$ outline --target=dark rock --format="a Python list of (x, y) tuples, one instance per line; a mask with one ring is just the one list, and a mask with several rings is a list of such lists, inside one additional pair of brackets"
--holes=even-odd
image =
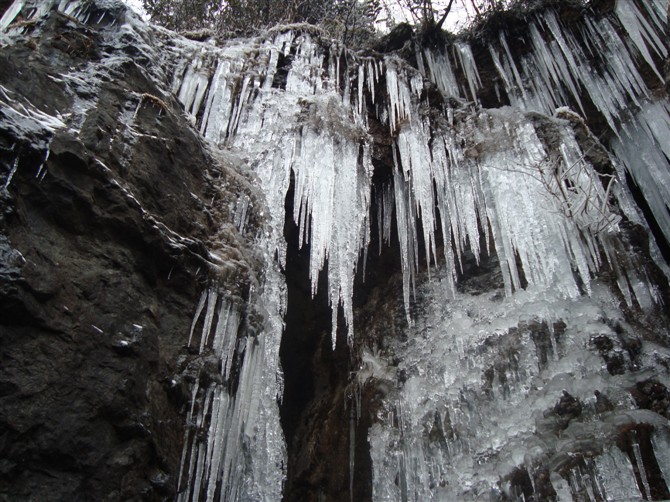
[(414, 36), (414, 28), (408, 23), (401, 23), (396, 26), (375, 45), (375, 50), (382, 53), (385, 53), (397, 51), (403, 48), (407, 43), (412, 41)]
[(566, 417), (571, 419), (578, 418), (581, 414), (582, 410), (582, 406), (578, 399), (575, 398), (565, 391), (563, 391), (562, 395), (559, 401), (554, 408), (553, 412), (562, 417)]
[(534, 492), (533, 483), (528, 473), (528, 470), (524, 467), (518, 467), (512, 471), (509, 481), (511, 486), (511, 497), (515, 500), (521, 499), (526, 500), (530, 500)]
[(573, 419), (581, 418), (583, 407), (581, 402), (566, 391), (564, 390), (559, 400), (553, 408), (544, 413), (545, 418), (552, 418), (555, 422), (556, 431), (565, 430)]
[(670, 390), (663, 384), (654, 380), (647, 380), (642, 382), (638, 382), (631, 390), (631, 394), (635, 400), (638, 407), (656, 412), (666, 418), (670, 419)]
[(602, 413), (613, 410), (615, 408), (613, 404), (609, 398), (601, 393), (602, 392), (595, 390), (594, 394), (596, 397), (596, 402), (595, 409), (597, 413)]
[[(78, 137), (67, 131), (52, 133), (13, 124), (0, 111), (0, 187), (7, 185), (0, 197), (0, 426), (0, 500), (168, 500), (174, 497), (183, 437), (182, 400), (164, 382), (174, 375), (175, 363), (189, 331), (193, 307), (202, 284), (194, 271), (207, 269), (205, 238), (213, 233), (201, 200), (212, 200), (213, 189), (205, 167), (215, 165), (173, 101), (161, 116), (149, 106), (139, 107), (134, 126), (146, 136), (129, 149), (118, 122), (133, 95), (158, 94), (143, 69), (127, 62), (114, 78), (102, 82), (96, 107), (90, 111)], [(54, 13), (30, 46), (19, 44), (0, 49), (0, 83), (22, 106), (66, 114), (72, 107), (73, 97), (60, 82), (47, 76), (99, 59), (103, 50), (99, 31)], [(120, 10), (100, 12), (94, 17), (104, 25), (124, 13)], [(188, 245), (175, 246), (168, 234), (188, 237)], [(84, 89), (77, 99), (88, 99)]]
[(626, 372), (627, 368), (626, 359), (623, 351), (617, 339), (616, 346), (612, 339), (606, 335), (599, 335), (591, 337), (589, 344), (598, 351), (603, 358), (607, 368), (608, 372), (612, 375), (622, 374)]

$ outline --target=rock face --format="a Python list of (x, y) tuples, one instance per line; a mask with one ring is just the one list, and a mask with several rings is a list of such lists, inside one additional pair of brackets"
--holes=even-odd
[(667, 265), (669, 226), (667, 174), (670, 113), (660, 68), (668, 52), (663, 2), (592, 2), (588, 13), (575, 3), (544, 2), (527, 12), (500, 15), (467, 37), (414, 48), (408, 25), (386, 38), (373, 56), (349, 53), (305, 26), (276, 29), (255, 40), (195, 42), (144, 23), (114, 0), (0, 4), (0, 158), (0, 499), (5, 500), (557, 500), (670, 499), (670, 396)]
[[(212, 175), (222, 176), (173, 100), (166, 103), (154, 97), (161, 92), (135, 61), (131, 43), (116, 54), (119, 64), (106, 66), (101, 60), (108, 57), (99, 26), (87, 25), (56, 10), (36, 26), (26, 21), (20, 41), (1, 47), (0, 168), (2, 211), (0, 222), (0, 350), (2, 362), (0, 370), (0, 428), (2, 435), (0, 497), (4, 500), (168, 500), (174, 497), (184, 433), (184, 396), (175, 375), (179, 372), (178, 357), (186, 341), (197, 296), (205, 283), (209, 264), (204, 241), (218, 232), (203, 202), (222, 195), (213, 188)], [(123, 121), (124, 116), (134, 116), (132, 124)], [(86, 75), (99, 81), (80, 81)]]

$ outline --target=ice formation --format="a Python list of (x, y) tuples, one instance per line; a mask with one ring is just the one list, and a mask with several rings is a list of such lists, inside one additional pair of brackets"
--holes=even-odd
[[(156, 62), (153, 78), (166, 83), (211, 148), (239, 160), (262, 194), (265, 222), (249, 240), (262, 251), (267, 267), (246, 304), (216, 283), (201, 295), (189, 339), (190, 349), (219, 369), (219, 378), (209, 382), (194, 381), (180, 479), (180, 500), (278, 500), (281, 496), (285, 453), (276, 400), (282, 393), (278, 354), (285, 294), (281, 271), (286, 259), (284, 232), (286, 197), (303, 246), (309, 245), (312, 292), (316, 294), (320, 271), (325, 271), (332, 316), (332, 343), (336, 345), (338, 310), (342, 308), (350, 344), (355, 342), (353, 291), (357, 269), (376, 225), (381, 245), (390, 242), (394, 226), (399, 240), (408, 342), (388, 342), (410, 377), (384, 401), (386, 414), (369, 430), (376, 500), (476, 500), (499, 485), (500, 476), (524, 464), (530, 471), (545, 450), (534, 431), (539, 418), (523, 415), (524, 408), (545, 409), (564, 390), (595, 408), (589, 384), (601, 377), (584, 369), (575, 381), (565, 377), (589, 366), (583, 355), (565, 348), (612, 329), (603, 319), (621, 322), (613, 294), (592, 279), (602, 268), (611, 268), (628, 306), (651, 307), (657, 296), (643, 272), (620, 257), (620, 216), (613, 203), (629, 208), (615, 174), (598, 172), (575, 137), (575, 115), (595, 106), (611, 130), (613, 160), (630, 173), (641, 188), (663, 232), (670, 239), (670, 149), (670, 106), (652, 94), (639, 67), (644, 64), (660, 79), (657, 59), (667, 57), (665, 1), (617, 1), (615, 12), (597, 19), (586, 16), (568, 30), (551, 8), (536, 15), (529, 24), (526, 53), (514, 55), (504, 31), (488, 51), (509, 105), (487, 110), (479, 105), (484, 87), (470, 43), (463, 39), (444, 50), (424, 50), (419, 59), (420, 72), (394, 57), (368, 58), (323, 42), (313, 30), (295, 26), (274, 30), (255, 40), (230, 41), (221, 46), (176, 38), (161, 51), (159, 29), (146, 27), (128, 12), (125, 22), (104, 32), (112, 45), (131, 35), (141, 53)], [(630, 458), (614, 447), (604, 450), (597, 447), (591, 463), (550, 479), (560, 501), (579, 496), (611, 500), (646, 496), (635, 482)], [(468, 253), (478, 260), (495, 253), (501, 266), (503, 298), (474, 298), (456, 291), (458, 278)], [(8, 103), (10, 97), (0, 88), (0, 98), (17, 124), (75, 128), (95, 102), (80, 101), (68, 121)], [(373, 119), (387, 129), (393, 161), (391, 180), (373, 187)], [(498, 366), (485, 390), (478, 377), (494, 356), (480, 347), (511, 335), (524, 338), (505, 367)], [(582, 448), (580, 440), (597, 435), (597, 424), (586, 424), (552, 446), (559, 460)], [(241, 235), (248, 233), (249, 196), (241, 195), (232, 211), (233, 224)], [(87, 22), (92, 13), (87, 2), (54, 2), (61, 11)], [(429, 79), (447, 99), (436, 115), (427, 112)], [(242, 329), (241, 318), (264, 305), (262, 330)], [(8, 37), (24, 2), (15, 2), (0, 22)], [(381, 355), (365, 354), (385, 379), (396, 372)], [(131, 125), (139, 96), (130, 96), (126, 121), (129, 143), (138, 138)], [(58, 76), (75, 86), (94, 85), (97, 80), (74, 74)], [(548, 337), (550, 360), (536, 352), (534, 335)], [(666, 459), (667, 435), (653, 436), (658, 459)], [(435, 440), (425, 441), (427, 415), (434, 425)], [(413, 297), (425, 308), (415, 316), (408, 315)], [(426, 281), (419, 263), (424, 258), (433, 281)], [(631, 409), (600, 417), (610, 423)], [(109, 69), (101, 65), (87, 69), (87, 77)], [(627, 396), (609, 396), (625, 409)], [(25, 14), (35, 18), (47, 13), (45, 9)]]
[[(283, 437), (276, 415), (276, 397), (282, 393), (276, 372), (266, 372), (266, 367), (278, 368), (278, 337), (281, 332), (281, 305), (265, 312), (267, 321), (265, 329), (258, 333), (246, 331), (240, 337), (241, 311), (243, 307), (225, 291), (211, 289), (203, 292), (194, 317), (188, 344), (205, 357), (205, 363), (219, 368), (219, 374), (212, 381), (201, 384), (201, 379), (196, 379), (192, 386), (191, 402), (187, 418), (187, 427), (179, 474), (178, 500), (213, 500), (218, 492), (218, 500), (280, 500), (285, 455)], [(262, 298), (251, 298), (256, 302), (271, 306), (284, 296), (278, 279), (269, 277)], [(234, 362), (237, 366), (238, 376), (233, 375)], [(253, 309), (252, 302), (245, 309)]]
[[(665, 30), (667, 2), (618, 2), (613, 16), (586, 20), (567, 30), (551, 10), (537, 15), (528, 32), (529, 51), (514, 59), (504, 31), (488, 50), (513, 110), (479, 111), (451, 128), (457, 147), (446, 155), (434, 153), (440, 137), (431, 126), (431, 141), (413, 142), (432, 146), (430, 153), (407, 152), (401, 164), (413, 172), (395, 180), (398, 220), (426, 218), (425, 208), (438, 208), (443, 226), (451, 218), (451, 229), (443, 233), (445, 243), (453, 235), (456, 265), (468, 243), (478, 255), (479, 223), (488, 219), (507, 297), (501, 300), (494, 291), (484, 297), (453, 292), (457, 266), (443, 268), (432, 281), (417, 280), (414, 323), (403, 329), (398, 321), (381, 321), (380, 332), (403, 332), (398, 338), (370, 336), (385, 343), (365, 353), (359, 379), (382, 381), (389, 392), (369, 434), (374, 471), (373, 500), (523, 500), (538, 495), (545, 474), (552, 485), (546, 500), (652, 500), (651, 483), (641, 451), (641, 440), (632, 436), (629, 454), (607, 442), (608, 424), (629, 422), (654, 425), (665, 432), (665, 418), (635, 409), (627, 389), (648, 375), (631, 373), (620, 387), (607, 384), (593, 355), (569, 347), (585, 347), (625, 322), (610, 291), (588, 280), (604, 260), (616, 268), (615, 240), (618, 217), (606, 211), (608, 192), (614, 192), (631, 219), (636, 218), (613, 177), (596, 173), (576, 147), (568, 129), (561, 130), (559, 151), (562, 163), (557, 172), (549, 167), (556, 161), (537, 138), (543, 135), (517, 110), (528, 110), (551, 114), (558, 107), (571, 106), (585, 114), (587, 98), (604, 117), (612, 132), (611, 151), (621, 179), (625, 169), (640, 187), (663, 233), (668, 237), (668, 102), (653, 95), (639, 67), (647, 65), (656, 79), (661, 76), (656, 62), (667, 57)], [(427, 75), (446, 96), (475, 101), (480, 82), (461, 46), (451, 51), (424, 51)], [(594, 414), (594, 422), (573, 423), (557, 437), (551, 432), (554, 415), (529, 410), (550, 410), (562, 395), (573, 398)], [(420, 204), (422, 176), (413, 169), (444, 158), (461, 179), (441, 181), (437, 169), (430, 174), (437, 188), (436, 205)], [(646, 278), (629, 271), (618, 277), (620, 289), (627, 301), (649, 309), (655, 300)], [(652, 450), (667, 483), (669, 479), (663, 431), (652, 439)], [(540, 465), (566, 466), (585, 452), (588, 459), (561, 472), (543, 473)], [(418, 252), (399, 228), (403, 256)], [(520, 288), (515, 258), (519, 257), (528, 286)], [(411, 127), (413, 136), (427, 128), (418, 120)], [(454, 197), (443, 213), (442, 192)], [(399, 205), (400, 196), (416, 199), (416, 204)], [(410, 281), (417, 273), (409, 259)], [(567, 220), (543, 212), (563, 212)], [(588, 199), (595, 203), (588, 210), (581, 205)], [(467, 84), (457, 85), (459, 73)], [(576, 287), (589, 291), (587, 299)], [(523, 491), (522, 477), (531, 491)], [(569, 118), (564, 109), (555, 115)]]
[[(606, 385), (598, 355), (588, 351), (574, 351), (574, 347), (587, 347), (596, 337), (613, 334), (611, 326), (624, 322), (610, 291), (599, 285), (588, 298), (567, 299), (557, 291), (538, 291), (531, 288), (501, 300), (495, 290), (483, 297), (459, 292), (445, 307), (441, 301), (450, 291), (449, 279), (442, 274), (418, 288), (420, 308), (405, 338), (387, 341), (382, 353), (366, 353), (361, 377), (386, 381), (391, 390), (378, 414), (379, 419), (369, 433), (374, 470), (374, 500), (496, 500), (502, 491), (518, 500), (522, 500), (508, 479), (500, 484), (502, 477), (522, 465), (533, 482), (543, 475), (537, 470), (543, 461), (554, 465), (569, 464), (570, 458), (587, 452), (595, 461), (567, 471), (565, 478), (558, 476), (551, 481), (561, 500), (636, 500), (641, 498), (629, 458), (616, 447), (607, 450), (609, 424), (631, 420), (661, 424), (665, 419), (634, 408), (626, 389)], [(557, 437), (554, 432), (559, 416), (543, 414), (565, 391), (597, 415), (594, 421), (573, 423)], [(594, 386), (612, 401), (613, 407), (602, 411)], [(642, 373), (625, 375), (629, 386), (647, 377)], [(665, 455), (660, 439), (654, 449), (659, 459)], [(380, 324), (379, 330), (394, 330), (393, 321)], [(402, 361), (396, 366), (384, 361)]]
[[(664, 124), (668, 109), (651, 101), (651, 94), (635, 66), (633, 51), (640, 51), (646, 63), (654, 65), (645, 40), (660, 57), (666, 54), (660, 38), (662, 3), (654, 2), (643, 16), (635, 6), (619, 4), (615, 14), (629, 25), (627, 40), (613, 27), (614, 19), (584, 20), (580, 35), (592, 45), (584, 48), (551, 10), (537, 16), (530, 30), (531, 53), (515, 62), (504, 34), (491, 54), (513, 108), (487, 109), (444, 109), (447, 120), (432, 120), (423, 111), (424, 76), (395, 58), (374, 61), (317, 43), (310, 34), (291, 29), (270, 34), (255, 51), (241, 54), (239, 47), (219, 49), (208, 89), (203, 91), (202, 61), (195, 56), (188, 67), (177, 70), (175, 90), (205, 137), (234, 151), (246, 152), (270, 210), (269, 247), (278, 250), (281, 264), (286, 251), (282, 233), (284, 200), (293, 185), (293, 216), (300, 230), (300, 246), (309, 243), (313, 294), (322, 268), (327, 270), (334, 345), (338, 306), (342, 305), (351, 341), (353, 334), (352, 290), (358, 262), (369, 241), (371, 203), (375, 203), (381, 240), (389, 243), (394, 215), (400, 245), (406, 312), (416, 287), (420, 256), (441, 266), (439, 290), (426, 304), (437, 305), (442, 297), (456, 298), (450, 309), (459, 311), (455, 285), (464, 252), (495, 252), (500, 262), (505, 292), (513, 300), (500, 306), (478, 305), (482, 315), (506, 319), (510, 326), (537, 304), (539, 318), (551, 328), (558, 313), (586, 309), (580, 322), (593, 324), (611, 299), (600, 289), (593, 293), (590, 279), (603, 266), (615, 268), (620, 289), (630, 305), (652, 306), (655, 295), (632, 265), (627, 269), (618, 258), (618, 215), (610, 208), (615, 176), (595, 171), (575, 139), (568, 111), (542, 123), (524, 112), (537, 111), (552, 115), (555, 109), (573, 104), (584, 114), (583, 88), (622, 144), (613, 148), (620, 161), (632, 172), (635, 160), (625, 157), (637, 134), (644, 135), (663, 159), (663, 128), (621, 127), (622, 122), (634, 120)], [(455, 500), (496, 486), (498, 474), (534, 460), (513, 449), (533, 427), (511, 414), (502, 425), (488, 422), (506, 414), (503, 408), (486, 410), (476, 417), (469, 412), (468, 382), (452, 381), (459, 367), (473, 378), (485, 363), (470, 354), (480, 344), (481, 325), (492, 323), (479, 317), (457, 325), (419, 316), (408, 337), (418, 343), (420, 330), (431, 334), (414, 360), (410, 349), (402, 349), (404, 365), (439, 364), (406, 384), (392, 407), (396, 416), (373, 426), (370, 435), (374, 467), (375, 500)], [(555, 489), (567, 493), (593, 492), (602, 497), (638, 496), (629, 460), (615, 448), (605, 452), (592, 464), (554, 481)], [(453, 62), (443, 53), (424, 52), (427, 74), (444, 94), (477, 103), (482, 84), (470, 46), (462, 41), (453, 47)], [(544, 380), (545, 393), (516, 392), (513, 403), (503, 398), (513, 391), (501, 389), (500, 408), (524, 406), (524, 399), (549, 399), (564, 382), (560, 372), (584, 362), (559, 357), (559, 343), (552, 337), (554, 360), (543, 370), (530, 352), (513, 378), (522, 387)], [(444, 452), (424, 451), (421, 442), (427, 408), (416, 408), (418, 401), (443, 404), (454, 428), (492, 432), (480, 439), (457, 436)], [(367, 131), (369, 107), (393, 135), (393, 181), (371, 192), (371, 137)], [(479, 470), (467, 464), (470, 454), (485, 455), (487, 443), (501, 459)], [(604, 67), (600, 74), (591, 68), (587, 55), (601, 53)], [(655, 176), (639, 167), (637, 176), (661, 180), (667, 171)], [(587, 390), (578, 384), (569, 390), (588, 401)], [(668, 198), (656, 188), (659, 212)], [(576, 323), (571, 329), (582, 337), (591, 336)], [(571, 444), (560, 446), (568, 456)], [(548, 128), (556, 139), (546, 140)]]
[[(373, 61), (315, 43), (310, 34), (289, 30), (270, 34), (255, 51), (244, 51), (242, 44), (204, 54), (199, 46), (176, 70), (175, 91), (205, 137), (224, 147), (245, 152), (271, 208), (273, 241), (282, 262), (285, 251), (282, 229), (283, 202), (293, 179), (293, 216), (300, 229), (300, 245), (310, 244), (312, 290), (316, 293), (319, 271), (327, 268), (329, 300), (333, 311), (333, 345), (336, 339), (337, 311), (341, 304), (351, 341), (353, 280), (361, 254), (369, 242), (372, 164), (366, 110), (368, 103), (375, 106), (377, 118), (397, 136), (393, 148), (395, 167), (393, 195), (405, 282), (404, 296), (407, 308), (419, 258), (418, 241), (424, 236), (424, 256), (435, 261), (438, 221), (441, 242), (445, 242), (446, 266), (455, 280), (459, 256), (467, 247), (479, 255), (479, 236), (482, 231), (500, 256), (508, 294), (522, 286), (515, 258), (519, 255), (527, 282), (557, 287), (570, 297), (578, 294), (573, 268), (588, 291), (590, 277), (607, 258), (609, 236), (616, 231), (617, 218), (608, 208), (609, 188), (580, 152), (567, 123), (554, 123), (562, 136), (561, 155), (554, 155), (535, 133), (533, 121), (518, 110), (535, 109), (531, 104), (516, 102), (517, 109), (482, 110), (449, 124), (430, 121), (422, 111), (423, 76), (395, 58)], [(442, 92), (476, 100), (481, 83), (470, 47), (464, 41), (453, 49), (468, 85), (459, 91), (447, 57), (426, 52), (427, 68)], [(572, 76), (553, 66), (541, 73), (557, 82), (564, 77), (578, 98)], [(550, 11), (547, 20), (558, 31), (556, 18)], [(550, 108), (565, 104), (560, 94)], [(518, 69), (505, 80), (520, 79)], [(388, 189), (385, 193), (387, 210), (391, 198)], [(498, 63), (501, 70), (515, 62)], [(208, 84), (203, 74), (214, 73)], [(204, 66), (203, 59), (210, 59), (210, 69)], [(566, 218), (554, 218), (557, 211)]]

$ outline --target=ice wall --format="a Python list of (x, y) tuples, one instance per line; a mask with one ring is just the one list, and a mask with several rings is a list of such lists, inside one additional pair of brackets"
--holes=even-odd
[[(668, 385), (667, 371), (655, 368), (657, 358), (669, 357), (663, 341), (633, 356), (624, 345), (644, 332), (628, 324), (612, 291), (595, 277), (604, 262), (618, 271), (619, 289), (629, 304), (651, 309), (657, 300), (644, 271), (639, 276), (617, 258), (623, 255), (616, 243), (618, 216), (606, 208), (610, 193), (632, 221), (642, 221), (621, 183), (627, 170), (640, 188), (667, 240), (668, 215), (668, 103), (658, 65), (667, 57), (667, 2), (618, 1), (609, 16), (581, 18), (567, 28), (552, 9), (535, 15), (521, 41), (517, 32), (512, 48), (505, 31), (488, 48), (489, 61), (474, 61), (461, 44), (423, 52), (426, 74), (446, 96), (469, 102), (481, 101), (482, 86), (477, 65), (495, 69), (499, 78), (498, 99), (514, 107), (472, 113), (462, 123), (447, 113), (450, 127), (445, 155), (435, 152), (440, 129), (416, 120), (409, 129), (415, 137), (430, 129), (430, 140), (413, 143), (430, 145), (430, 152), (410, 151), (399, 165), (413, 168), (395, 181), (398, 219), (432, 218), (436, 206), (443, 226), (443, 242), (454, 240), (455, 264), (469, 247), (479, 255), (479, 222), (489, 220), (491, 242), (502, 271), (501, 291), (455, 285), (457, 266), (441, 269), (431, 279), (410, 260), (402, 262), (416, 295), (410, 327), (385, 312), (373, 324), (359, 377), (362, 384), (377, 385), (388, 392), (369, 434), (374, 471), (373, 500), (659, 500), (667, 497), (667, 457), (661, 437), (668, 435), (665, 415), (640, 409), (630, 392), (654, 378)], [(574, 121), (575, 114), (561, 107), (570, 107), (594, 123), (602, 117), (611, 155), (619, 176), (597, 171), (583, 159), (593, 152), (579, 151), (569, 130), (558, 128), (548, 147), (546, 129), (518, 111), (535, 111)], [(421, 204), (422, 176), (416, 169), (447, 158), (449, 177), (443, 182), (435, 169), (430, 174), (436, 185), (436, 205)], [(409, 238), (399, 231), (403, 255), (417, 254), (410, 225)], [(564, 156), (563, 168), (552, 170), (552, 152)], [(563, 172), (581, 181), (563, 183)], [(595, 203), (583, 214), (581, 210), (586, 199)], [(431, 256), (431, 240), (426, 238), (425, 256)], [(490, 273), (487, 287), (495, 287), (496, 277)], [(397, 142), (400, 153), (404, 149), (402, 132)], [(668, 337), (663, 327), (652, 336)], [(444, 212), (440, 194), (448, 197)], [(654, 430), (651, 441), (642, 430)], [(521, 272), (528, 284), (519, 287)], [(579, 228), (559, 229), (564, 223)]]
[[(443, 243), (446, 266), (455, 280), (459, 256), (467, 248), (478, 254), (480, 232), (500, 256), (508, 294), (521, 288), (522, 279), (533, 285), (556, 286), (568, 296), (578, 295), (576, 276), (587, 292), (590, 277), (607, 258), (619, 218), (610, 211), (608, 198), (614, 178), (595, 171), (577, 145), (569, 123), (558, 118), (552, 124), (560, 138), (555, 145), (541, 141), (532, 120), (523, 114), (524, 105), (495, 111), (467, 110), (443, 109), (447, 120), (430, 119), (424, 112), (425, 90), (422, 75), (398, 59), (372, 60), (314, 42), (311, 34), (289, 29), (268, 35), (252, 52), (238, 46), (214, 50), (206, 55), (190, 54), (188, 65), (177, 67), (174, 89), (196, 121), (201, 132), (218, 146), (243, 153), (256, 176), (270, 206), (272, 241), (282, 263), (285, 251), (282, 229), (283, 201), (293, 181), (293, 216), (300, 229), (300, 245), (310, 244), (312, 289), (315, 293), (320, 270), (327, 269), (328, 295), (333, 312), (333, 344), (335, 340), (337, 309), (341, 305), (351, 338), (353, 280), (360, 256), (369, 241), (372, 163), (368, 113), (388, 127), (393, 138), (394, 174), (393, 193), (382, 189), (387, 218), (394, 211), (399, 236), (407, 307), (420, 254), (435, 262), (438, 241)], [(472, 80), (467, 86), (473, 98), (481, 86), (472, 52), (463, 42), (455, 50), (465, 75)], [(445, 95), (452, 79), (445, 57), (427, 55), (428, 66)], [(625, 269), (619, 282), (629, 297)], [(208, 72), (214, 74), (203, 90)], [(422, 239), (426, 247), (417, 249)], [(517, 255), (523, 271), (518, 270)]]
[[(397, 317), (381, 316), (372, 337), (383, 342), (366, 350), (360, 375), (362, 386), (375, 380), (389, 389), (369, 434), (374, 473), (373, 500), (532, 500), (648, 500), (644, 484), (651, 461), (634, 453), (646, 439), (636, 434), (636, 428), (656, 427), (660, 438), (653, 441), (653, 454), (663, 470), (668, 468), (663, 444), (668, 419), (647, 410), (638, 410), (628, 389), (649, 378), (652, 370), (628, 372), (628, 367), (653, 365), (653, 358), (670, 356), (667, 348), (655, 346), (636, 359), (619, 343), (635, 331), (626, 322), (610, 289), (595, 284), (591, 296), (567, 299), (557, 291), (529, 289), (501, 299), (500, 290), (459, 292), (446, 305), (443, 298), (450, 293), (449, 278), (442, 273), (418, 286), (414, 325), (403, 330)], [(618, 352), (622, 367), (605, 369), (601, 355), (592, 348), (604, 340), (614, 340), (613, 354)], [(383, 338), (380, 334), (401, 330), (404, 336)], [(630, 444), (630, 455), (622, 445)]]
[[(378, 63), (372, 62), (351, 68), (342, 49), (325, 50), (309, 32), (289, 29), (272, 34), (252, 51), (244, 50), (248, 45), (206, 53), (205, 58), (216, 59), (210, 68), (196, 54), (183, 60), (192, 62), (185, 68), (177, 68), (174, 88), (187, 109), (198, 121), (200, 132), (215, 145), (237, 152), (245, 157), (267, 200), (271, 222), (269, 240), (278, 252), (280, 265), (285, 261), (284, 222), (284, 201), (293, 181), (293, 217), (300, 230), (300, 246), (310, 244), (310, 276), (315, 294), (320, 270), (328, 268), (328, 296), (333, 312), (333, 344), (335, 340), (337, 309), (342, 305), (350, 338), (353, 334), (352, 317), (353, 279), (361, 252), (367, 244), (369, 232), (370, 181), (372, 174), (370, 150), (371, 142), (366, 127), (364, 84), (374, 86)], [(202, 76), (213, 71), (211, 81)]]
[[(639, 4), (619, 5), (610, 17), (586, 18), (576, 29), (566, 30), (553, 10), (535, 16), (529, 31), (529, 53), (514, 56), (503, 32), (489, 51), (495, 65), (511, 106), (488, 111), (477, 106), (484, 89), (471, 46), (464, 40), (442, 52), (425, 51), (423, 67), (445, 97), (461, 98), (464, 105), (444, 104), (439, 117), (427, 113), (424, 75), (392, 56), (381, 59), (361, 58), (335, 45), (322, 44), (312, 31), (294, 27), (270, 33), (251, 48), (245, 43), (191, 54), (176, 68), (173, 89), (204, 136), (217, 146), (239, 154), (256, 177), (268, 205), (269, 231), (261, 237), (282, 264), (286, 253), (283, 231), (285, 197), (292, 196), (291, 214), (300, 230), (300, 245), (310, 245), (310, 274), (314, 294), (320, 270), (326, 270), (335, 344), (338, 307), (342, 307), (351, 344), (354, 339), (352, 300), (353, 284), (360, 256), (366, 250), (371, 226), (376, 224), (382, 241), (389, 243), (394, 220), (400, 247), (405, 312), (409, 313), (414, 293), (435, 313), (408, 319), (410, 340), (427, 339), (420, 355), (398, 348), (403, 365), (428, 366), (417, 379), (405, 384), (388, 408), (393, 416), (376, 424), (370, 432), (377, 500), (454, 500), (500, 488), (500, 478), (524, 463), (532, 473), (538, 457), (518, 458), (537, 437), (532, 425), (504, 409), (547, 406), (564, 379), (563, 375), (584, 363), (572, 353), (562, 359), (553, 333), (553, 362), (543, 369), (529, 343), (522, 343), (527, 361), (518, 378), (522, 392), (503, 391), (488, 405), (467, 397), (468, 384), (449, 380), (469, 369), (472, 380), (486, 365), (475, 356), (494, 317), (506, 319), (500, 333), (537, 308), (539, 319), (552, 329), (560, 311), (588, 310), (570, 328), (580, 345), (598, 330), (591, 325), (613, 300), (600, 284), (591, 285), (601, 268), (613, 270), (619, 293), (631, 307), (652, 308), (658, 295), (634, 260), (622, 259), (618, 211), (612, 205), (616, 193), (622, 206), (624, 196), (615, 172), (598, 172), (574, 136), (581, 119), (566, 106), (585, 114), (587, 99), (604, 117), (618, 141), (624, 141), (622, 122), (640, 119), (636, 111), (652, 107), (652, 94), (636, 63), (655, 65), (654, 57), (666, 55), (662, 39), (661, 3), (653, 3), (641, 12)], [(498, 258), (508, 305), (472, 304), (484, 316), (445, 326), (433, 316), (445, 315), (436, 306), (446, 298), (454, 298), (453, 310), (460, 311), (456, 284), (465, 254), (472, 252), (477, 259), (493, 252)], [(600, 497), (638, 496), (630, 459), (614, 446), (588, 464), (553, 478), (553, 489), (570, 497), (596, 490)], [(482, 439), (456, 438), (439, 451), (424, 443), (426, 404), (441, 403), (454, 426)], [(369, 122), (381, 122), (392, 139), (392, 180), (372, 191), (374, 137)], [(425, 259), (438, 276), (439, 293), (427, 296), (418, 263)], [(590, 403), (588, 385), (575, 384), (569, 391)], [(473, 468), (473, 458), (490, 454), (505, 458)], [(560, 444), (558, 456), (572, 454), (572, 444)], [(613, 148), (622, 162), (627, 146)], [(546, 391), (531, 393), (529, 379)], [(482, 406), (477, 417), (463, 410)], [(378, 221), (369, 222), (373, 202)], [(655, 121), (667, 111), (655, 107)], [(602, 54), (597, 72), (593, 54)], [(526, 112), (540, 112), (550, 117), (539, 118)], [(629, 23), (624, 34), (618, 19)], [(611, 480), (628, 479), (619, 486)]]

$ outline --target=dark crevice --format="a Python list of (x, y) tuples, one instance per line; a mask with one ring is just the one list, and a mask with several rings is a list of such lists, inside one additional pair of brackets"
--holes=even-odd
[(312, 298), (309, 274), (310, 249), (308, 244), (298, 248), (299, 229), (293, 220), (292, 209), (294, 186), (292, 181), (286, 200), (285, 236), (287, 243), (286, 281), (288, 297), (284, 331), (280, 348), (280, 357), (284, 375), (285, 390), (280, 409), (281, 424), (286, 438), (288, 462), (286, 483), (284, 489), (284, 500), (349, 500), (348, 478), (349, 436), (349, 411), (345, 404), (350, 371), (350, 352), (346, 342), (346, 330), (340, 308), (338, 323), (337, 349), (332, 350), (331, 333), (331, 310), (328, 304), (326, 268), (320, 273), (317, 294)]
[[(302, 249), (298, 248), (299, 230), (292, 217), (292, 203), (294, 187), (293, 180), (286, 199), (285, 224), (285, 236), (287, 243), (287, 254), (285, 275), (287, 284), (287, 310), (285, 318), (285, 326), (280, 349), (280, 355), (284, 376), (285, 389), (280, 410), (283, 430), (290, 449), (293, 442), (299, 419), (307, 406), (314, 396), (315, 388), (314, 374), (317, 370), (312, 360), (317, 349), (320, 335), (315, 332), (326, 330), (330, 331), (330, 315), (323, 287), (320, 287), (315, 299), (311, 297), (311, 284), (309, 276), (309, 245), (304, 245)], [(324, 282), (323, 272), (319, 279), (320, 284)]]
[[(372, 464), (367, 437), (375, 416), (376, 388), (375, 384), (359, 387), (355, 380), (356, 361), (346, 341), (347, 332), (341, 308), (339, 309), (337, 343), (334, 352), (331, 343), (331, 312), (327, 298), (327, 280), (325, 270), (320, 273), (317, 295), (312, 299), (309, 275), (309, 245), (298, 248), (299, 231), (292, 214), (294, 186), (292, 180), (285, 203), (286, 214), (284, 232), (287, 243), (286, 281), (288, 301), (280, 352), (285, 388), (280, 411), (282, 427), (286, 438), (288, 461), (284, 500), (368, 501), (372, 499)], [(400, 251), (395, 220), (392, 225), (391, 242), (380, 245), (375, 203), (371, 205), (371, 237), (365, 265), (365, 254), (361, 253), (354, 285), (354, 303), (355, 317), (365, 308), (374, 289), (385, 286), (391, 278), (400, 273)], [(356, 322), (356, 347), (366, 344), (366, 320), (359, 318)], [(350, 490), (350, 431), (352, 424), (355, 430), (353, 485)], [(375, 185), (390, 181), (383, 169), (375, 169)], [(360, 393), (361, 410), (355, 410), (356, 393)], [(421, 267), (425, 267), (425, 257), (421, 256)]]
[(292, 46), (289, 54), (286, 55), (282, 52), (279, 53), (276, 72), (273, 79), (272, 86), (273, 88), (286, 89), (287, 80), (290, 69), (295, 56), (295, 48)]

